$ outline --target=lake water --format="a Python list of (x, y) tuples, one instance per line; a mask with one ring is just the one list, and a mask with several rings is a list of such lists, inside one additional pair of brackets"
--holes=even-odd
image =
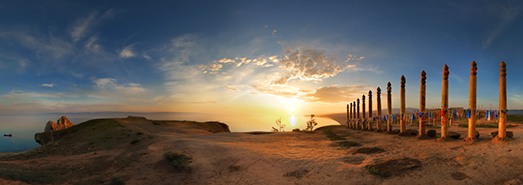
[[(143, 116), (155, 120), (191, 120), (203, 122), (206, 121), (219, 121), (227, 124), (232, 132), (265, 131), (271, 131), (271, 127), (276, 127), (275, 120), (281, 117), (274, 117), (263, 115), (225, 115), (194, 113), (140, 113), (118, 112), (103, 112), (99, 113), (67, 113), (63, 114), (59, 113), (35, 114), (17, 115), (0, 115), (0, 152), (16, 152), (28, 150), (40, 146), (34, 140), (34, 133), (43, 132), (46, 122), (50, 120), (56, 121), (60, 116), (64, 115), (68, 117), (70, 121), (76, 124), (92, 119), (99, 118), (119, 118), (126, 117), (130, 115), (137, 116)], [(311, 118), (307, 116), (288, 116), (281, 118), (282, 123), (286, 125), (285, 131), (290, 131), (295, 128), (303, 129), (306, 128), (306, 122)], [(329, 118), (315, 117), (318, 124), (315, 128), (328, 125), (339, 125), (339, 123)], [(12, 134), (12, 137), (4, 137), (3, 134)]]

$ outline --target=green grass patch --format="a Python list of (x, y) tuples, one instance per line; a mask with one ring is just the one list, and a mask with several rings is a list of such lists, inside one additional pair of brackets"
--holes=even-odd
[(125, 185), (125, 182), (122, 178), (118, 177), (112, 177), (110, 181), (110, 185)]
[(0, 164), (0, 178), (2, 178), (12, 180), (21, 181), (30, 184), (48, 184), (55, 183), (56, 178), (54, 174), (53, 173), (52, 174), (50, 169), (48, 170), (38, 170), (12, 165)]
[(176, 172), (190, 172), (191, 170), (191, 168), (189, 164), (192, 162), (192, 157), (189, 156), (185, 154), (177, 152), (168, 152), (164, 154), (164, 158), (170, 166), (174, 168)]
[(345, 141), (341, 141), (335, 142), (329, 145), (329, 146), (334, 147), (348, 148), (356, 146), (361, 146), (361, 144), (353, 141), (349, 141), (343, 140)]
[(513, 122), (521, 124), (523, 124), (523, 115), (514, 115), (508, 114), (507, 117), (507, 121), (509, 122)]
[(377, 168), (377, 167), (370, 165), (366, 166), (365, 167), (365, 168), (370, 174), (384, 178), (388, 176), (388, 175)]
[[(498, 125), (496, 124), (476, 124), (476, 127), (479, 128), (498, 128)], [(460, 127), (466, 128), (468, 127), (468, 123), (463, 123), (458, 125)]]
[(132, 140), (131, 143), (133, 145), (135, 145), (139, 143), (141, 141), (137, 139), (134, 140)]
[(341, 140), (345, 140), (347, 139), (338, 135), (332, 131), (330, 130), (324, 130), (323, 132), (328, 139), (329, 137), (329, 139), (334, 141)]

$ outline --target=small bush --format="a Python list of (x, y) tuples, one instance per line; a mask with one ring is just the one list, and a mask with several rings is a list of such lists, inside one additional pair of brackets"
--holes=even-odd
[(139, 143), (141, 141), (136, 139), (134, 140), (132, 140), (131, 143), (133, 145), (135, 145)]
[(353, 141), (340, 141), (333, 143), (328, 146), (335, 147), (348, 148), (356, 146), (361, 146), (361, 144)]
[(171, 166), (178, 172), (189, 172), (191, 171), (191, 167), (188, 165), (192, 162), (192, 158), (190, 156), (177, 152), (168, 152), (164, 154), (164, 158), (168, 163)]
[(117, 177), (112, 177), (110, 183), (110, 185), (125, 185), (125, 181), (121, 178)]
[(387, 175), (383, 172), (379, 170), (379, 169), (374, 166), (369, 165), (365, 167), (368, 172), (373, 175), (381, 177), (386, 177), (389, 175)]
[(346, 140), (345, 138), (338, 135), (332, 131), (330, 130), (326, 130), (322, 133), (326, 134), (324, 135), (331, 140)]
[(519, 124), (523, 123), (523, 115), (509, 114), (507, 116), (507, 120), (508, 122), (512, 122), (521, 123)]

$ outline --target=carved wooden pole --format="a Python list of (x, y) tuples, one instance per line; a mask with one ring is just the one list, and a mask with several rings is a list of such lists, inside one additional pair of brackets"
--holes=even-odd
[(365, 100), (365, 95), (362, 95), (362, 121), (360, 127), (360, 129), (365, 129), (365, 125), (367, 120), (366, 117), (366, 113), (365, 109), (366, 111)]
[(359, 125), (361, 121), (360, 116), (360, 99), (357, 99), (357, 118), (355, 126), (356, 129), (359, 129)]
[(391, 93), (392, 89), (391, 84), (392, 83), (388, 82), (387, 87), (387, 107), (388, 111), (387, 120), (387, 132), (392, 132), (392, 106)]
[(372, 121), (373, 117), (372, 110), (372, 92), (373, 91), (369, 90), (368, 99), (369, 108), (367, 124), (367, 128), (368, 130), (372, 130)]
[(348, 124), (345, 126), (350, 127), (351, 115), (352, 103), (348, 104), (347, 105), (347, 120), (346, 124)]
[(418, 137), (423, 137), (425, 134), (425, 118), (424, 120), (425, 115), (426, 95), (426, 72), (423, 70), (420, 75), (420, 107), (419, 112), (423, 115), (419, 117), (419, 126)]
[(506, 136), (506, 114), (507, 110), (506, 91), (506, 64), (502, 61), (500, 64), (500, 69), (499, 90), (499, 109), (498, 128), (498, 132), (497, 139), (500, 140), (505, 140)]
[(406, 129), (405, 116), (405, 86), (406, 80), (404, 76), (402, 75), (400, 79), (400, 116), (400, 134), (404, 133)]
[(448, 77), (450, 73), (449, 71), (449, 67), (445, 64), (443, 68), (442, 77), (442, 92), (441, 111), (440, 109), (441, 117), (441, 140), (445, 140), (447, 136), (448, 132), (448, 122), (447, 118), (448, 98)]
[(470, 117), (468, 120), (468, 137), (464, 139), (466, 140), (464, 141), (474, 141), (475, 134), (476, 130), (476, 118), (475, 114), (476, 110), (476, 82), (477, 76), (476, 78), (477, 72), (477, 65), (474, 60), (471, 63), (470, 75), (469, 88), (469, 101)]
[(352, 115), (353, 119), (351, 124), (351, 128), (355, 128), (355, 125), (357, 121), (356, 110), (356, 101), (353, 101), (353, 108), (352, 106), (353, 110), (352, 112), (353, 116)]
[(381, 96), (380, 98), (381, 94), (381, 90), (378, 86), (377, 91), (377, 115), (378, 119), (376, 121), (376, 125), (377, 131), (380, 131), (381, 129)]
[(349, 111), (350, 120), (349, 121), (349, 129), (352, 125), (353, 120), (354, 122), (354, 117), (352, 111), (352, 107), (354, 107), (354, 103), (353, 105), (351, 101)]

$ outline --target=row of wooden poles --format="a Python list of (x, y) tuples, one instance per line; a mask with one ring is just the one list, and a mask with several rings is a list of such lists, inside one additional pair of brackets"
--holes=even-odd
[[(382, 131), (382, 128), (381, 91), (380, 87), (377, 87), (377, 118), (373, 117), (372, 108), (372, 89), (368, 94), (368, 117), (366, 117), (365, 106), (365, 95), (362, 95), (361, 101), (362, 105), (362, 117), (360, 117), (360, 98), (347, 105), (347, 127), (355, 129), (374, 130), (373, 126), (374, 122), (377, 131)], [(506, 95), (506, 64), (502, 61), (500, 65), (499, 92), (499, 107), (498, 133), (494, 140), (506, 140), (506, 114), (507, 110)], [(474, 114), (476, 110), (476, 97), (477, 65), (475, 61), (472, 61), (470, 71), (469, 94), (469, 110), (471, 115), (468, 119), (468, 134), (464, 141), (474, 141), (478, 133), (476, 130), (476, 118)], [(444, 65), (442, 71), (441, 115), (441, 136), (438, 140), (445, 140), (448, 135), (448, 120), (447, 116), (448, 106), (448, 87), (449, 67)], [(427, 117), (425, 104), (426, 96), (426, 74), (423, 70), (420, 75), (420, 103), (419, 112), (424, 114), (418, 119), (419, 123), (418, 130), (418, 137), (423, 137), (426, 135), (425, 128), (426, 117)], [(406, 130), (405, 109), (405, 86), (406, 80), (403, 74), (400, 79), (400, 124), (399, 133), (404, 134)], [(391, 91), (392, 89), (390, 81), (387, 85), (387, 123), (385, 131), (392, 133), (392, 104)]]

